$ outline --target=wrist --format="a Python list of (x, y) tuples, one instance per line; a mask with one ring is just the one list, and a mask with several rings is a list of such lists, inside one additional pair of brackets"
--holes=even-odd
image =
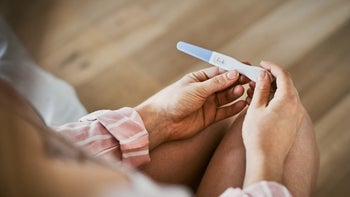
[(273, 155), (261, 154), (251, 154), (247, 152), (246, 167), (246, 173), (244, 183), (244, 187), (248, 187), (247, 186), (257, 182), (265, 180), (266, 181), (272, 181), (281, 183), (283, 177), (284, 159), (277, 157)]
[(250, 143), (250, 145), (245, 145), (246, 150), (247, 158), (254, 159), (264, 160), (268, 160), (270, 159), (280, 163), (284, 163), (285, 158), (287, 157), (288, 151), (288, 150), (279, 144), (264, 141), (268, 143), (263, 144), (255, 142), (254, 143)]
[(159, 116), (158, 112), (152, 106), (145, 104), (140, 104), (134, 108), (141, 118), (149, 135), (149, 149), (151, 150), (163, 143), (167, 141), (168, 138), (167, 133), (162, 125), (165, 123), (163, 122), (158, 118)]

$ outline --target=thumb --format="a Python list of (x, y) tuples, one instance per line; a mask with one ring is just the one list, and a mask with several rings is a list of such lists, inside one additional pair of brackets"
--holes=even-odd
[(205, 91), (206, 96), (208, 96), (213, 94), (216, 92), (221, 91), (227, 88), (237, 81), (239, 78), (239, 74), (237, 71), (233, 70), (234, 71), (229, 71), (225, 73), (221, 74), (202, 82), (200, 82), (199, 88), (201, 88), (204, 93)]
[(254, 91), (253, 97), (251, 102), (251, 106), (258, 108), (259, 107), (264, 107), (268, 105), (269, 100), (271, 85), (270, 77), (266, 71), (261, 71), (258, 78)]

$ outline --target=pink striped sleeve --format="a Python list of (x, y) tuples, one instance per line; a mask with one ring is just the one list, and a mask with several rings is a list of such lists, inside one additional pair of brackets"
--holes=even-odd
[(149, 145), (148, 133), (146, 130), (142, 120), (136, 111), (132, 108), (125, 107), (118, 110), (110, 111), (112, 110), (101, 110), (87, 115), (80, 119), (80, 122), (69, 123), (58, 127), (53, 128), (78, 146), (82, 147), (91, 153), (109, 160), (117, 161), (121, 161), (126, 164), (137, 167), (150, 161), (148, 145)]
[(219, 196), (221, 197), (240, 197), (244, 196), (257, 197), (291, 197), (290, 193), (286, 187), (280, 184), (275, 182), (262, 181), (251, 185), (244, 189), (243, 190), (239, 188), (228, 188), (224, 193)]

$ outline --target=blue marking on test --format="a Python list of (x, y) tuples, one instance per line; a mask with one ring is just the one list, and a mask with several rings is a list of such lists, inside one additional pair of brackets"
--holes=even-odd
[(185, 53), (195, 57), (202, 60), (206, 62), (209, 62), (210, 59), (212, 54), (212, 51), (194, 45), (184, 42), (181, 41), (177, 43), (177, 49)]

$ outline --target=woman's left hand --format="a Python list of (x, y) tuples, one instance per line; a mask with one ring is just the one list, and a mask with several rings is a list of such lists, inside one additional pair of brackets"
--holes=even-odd
[(167, 141), (183, 139), (191, 137), (200, 131), (214, 123), (239, 113), (246, 105), (245, 100), (240, 100), (232, 104), (231, 103), (243, 95), (244, 89), (242, 85), (249, 81), (246, 77), (240, 76), (238, 72), (234, 71), (225, 72), (216, 67), (209, 68), (187, 74), (183, 78), (162, 90), (135, 108), (142, 118), (145, 124), (146, 128), (150, 134), (150, 147), (151, 149), (160, 144)]

